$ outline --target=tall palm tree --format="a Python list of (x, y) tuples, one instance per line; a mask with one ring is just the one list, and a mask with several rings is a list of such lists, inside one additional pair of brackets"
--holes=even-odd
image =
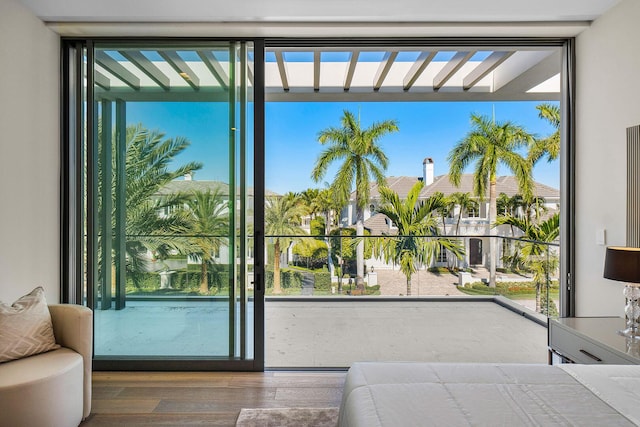
[(378, 238), (375, 246), (376, 254), (383, 255), (387, 262), (392, 261), (398, 264), (406, 279), (406, 296), (411, 295), (411, 275), (416, 272), (419, 266), (424, 264), (429, 265), (434, 257), (442, 250), (448, 250), (460, 260), (464, 251), (457, 240), (440, 237), (429, 238), (428, 236), (439, 236), (437, 211), (444, 203), (442, 193), (434, 195), (423, 201), (418, 202), (418, 197), (424, 185), (420, 180), (410, 190), (405, 201), (401, 201), (397, 193), (385, 187), (380, 187), (380, 192), (382, 204), (378, 211), (388, 217), (398, 229), (397, 235)]
[(214, 190), (200, 191), (190, 193), (187, 203), (190, 222), (189, 233), (193, 236), (188, 239), (196, 250), (201, 262), (201, 270), (200, 293), (205, 294), (209, 293), (208, 272), (208, 266), (213, 262), (215, 254), (219, 252), (221, 247), (228, 246), (229, 218), (228, 203), (219, 188)]
[[(508, 121), (504, 122), (496, 122), (488, 117), (472, 114), (471, 118), (472, 128), (468, 133), (451, 151), (447, 157), (450, 164), (450, 180), (454, 185), (459, 186), (463, 171), (475, 161), (474, 180), (474, 193), (482, 201), (486, 195), (487, 185), (489, 192), (489, 224), (495, 221), (497, 212), (496, 201), (497, 197), (496, 190), (497, 172), (499, 164), (505, 165), (516, 176), (521, 192), (525, 197), (532, 197), (532, 179), (531, 164), (516, 151), (521, 148), (530, 146), (535, 139), (522, 127)], [(490, 238), (490, 286), (495, 288), (496, 270), (496, 245), (495, 238)], [(495, 234), (495, 229), (491, 228), (491, 234)]]
[(265, 234), (269, 237), (275, 238), (274, 245), (274, 278), (273, 276), (274, 289), (273, 294), (282, 294), (280, 276), (280, 259), (283, 248), (287, 248), (292, 238), (286, 236), (300, 235), (304, 234), (304, 230), (298, 225), (297, 221), (299, 217), (303, 212), (302, 208), (295, 198), (285, 196), (281, 197), (272, 197), (268, 199), (265, 208)]
[(331, 239), (329, 238), (331, 231), (335, 225), (336, 217), (340, 210), (340, 203), (333, 198), (333, 193), (328, 187), (319, 191), (316, 201), (319, 211), (323, 213), (325, 222), (324, 240), (327, 246), (327, 260), (329, 271), (331, 276), (335, 276), (335, 269), (332, 257), (332, 248)]
[(539, 118), (543, 119), (550, 123), (555, 130), (551, 135), (545, 138), (536, 140), (529, 150), (528, 157), (529, 161), (533, 164), (537, 163), (540, 159), (546, 155), (549, 162), (558, 159), (560, 152), (560, 109), (558, 105), (548, 103), (544, 103), (537, 106)]
[(507, 216), (498, 218), (494, 226), (505, 224), (512, 225), (522, 230), (525, 239), (520, 250), (523, 263), (533, 274), (533, 278), (536, 288), (536, 311), (541, 312), (540, 296), (542, 285), (548, 282), (550, 274), (557, 270), (558, 264), (558, 257), (551, 253), (550, 247), (546, 243), (552, 243), (557, 241), (559, 237), (560, 227), (560, 218), (558, 212), (551, 217), (540, 223), (533, 223), (528, 217), (520, 218), (513, 216)]
[[(326, 173), (329, 166), (335, 162), (342, 161), (331, 187), (339, 199), (347, 201), (355, 183), (356, 219), (356, 232), (358, 236), (364, 236), (364, 209), (369, 201), (370, 191), (369, 185), (372, 177), (381, 187), (385, 184), (384, 172), (388, 164), (388, 159), (379, 144), (379, 140), (385, 135), (398, 131), (398, 126), (394, 120), (373, 123), (370, 127), (362, 130), (360, 120), (349, 111), (345, 110), (341, 122), (341, 127), (330, 127), (319, 132), (318, 141), (323, 145), (328, 144), (327, 148), (319, 155), (311, 175), (316, 182), (320, 181)], [(356, 285), (359, 290), (364, 290), (364, 242), (361, 238), (356, 247), (357, 261)]]

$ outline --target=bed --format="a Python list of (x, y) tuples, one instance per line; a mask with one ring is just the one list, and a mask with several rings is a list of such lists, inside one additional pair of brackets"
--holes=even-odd
[(371, 362), (353, 364), (347, 375), (339, 417), (339, 427), (416, 426), (564, 426), (640, 426), (640, 365), (569, 365), (468, 364)]

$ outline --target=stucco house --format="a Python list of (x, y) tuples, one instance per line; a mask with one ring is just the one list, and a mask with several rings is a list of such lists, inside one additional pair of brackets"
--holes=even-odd
[[(488, 246), (488, 237), (490, 233), (489, 204), (488, 196), (481, 201), (476, 197), (472, 196), (478, 203), (478, 209), (460, 211), (460, 206), (456, 206), (440, 226), (440, 235), (464, 236), (465, 258), (459, 262), (448, 258), (444, 250), (433, 264), (437, 266), (453, 265), (466, 268), (472, 265), (488, 265), (487, 251), (482, 249)], [(473, 194), (473, 174), (463, 174), (458, 188), (450, 182), (449, 174), (435, 175), (435, 164), (432, 158), (427, 157), (423, 160), (421, 176), (392, 176), (386, 178), (386, 186), (399, 195), (400, 199), (405, 199), (410, 189), (419, 181), (425, 182), (419, 198), (423, 200), (439, 192), (447, 196), (457, 192)], [(383, 214), (376, 212), (381, 203), (379, 188), (376, 182), (370, 184), (370, 201), (364, 212), (364, 225), (371, 235), (395, 234), (396, 230), (392, 222)], [(546, 217), (560, 210), (560, 194), (559, 190), (538, 182), (534, 182), (534, 195), (545, 202), (541, 205)], [(520, 194), (515, 176), (500, 176), (497, 180), (497, 193), (512, 197)], [(352, 227), (356, 224), (355, 191), (350, 198), (349, 205), (341, 212), (340, 225), (344, 227)], [(496, 235), (501, 236), (517, 237), (523, 234), (507, 226), (499, 226)], [(367, 259), (367, 265), (376, 268), (392, 268), (380, 259)], [(509, 242), (505, 241), (504, 245), (499, 245), (497, 258), (498, 266)], [(458, 228), (458, 217), (461, 213), (462, 215)]]

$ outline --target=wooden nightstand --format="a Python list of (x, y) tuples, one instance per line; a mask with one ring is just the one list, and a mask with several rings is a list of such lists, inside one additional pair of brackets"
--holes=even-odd
[(565, 362), (585, 364), (640, 364), (640, 340), (632, 341), (618, 334), (618, 330), (624, 329), (625, 325), (624, 319), (617, 317), (576, 317), (570, 318), (548, 319), (548, 343), (551, 362), (551, 353), (559, 355)]

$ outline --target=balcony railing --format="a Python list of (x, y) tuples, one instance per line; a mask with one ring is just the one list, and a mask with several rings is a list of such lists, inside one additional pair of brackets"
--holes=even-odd
[[(368, 236), (362, 237), (333, 235), (329, 236), (266, 236), (267, 257), (266, 294), (270, 296), (309, 296), (330, 297), (335, 296), (428, 297), (432, 296), (501, 295), (537, 312), (553, 317), (558, 315), (559, 301), (558, 273), (560, 250), (559, 244), (506, 236), (475, 235), (471, 236)], [(356, 247), (361, 241), (364, 246), (364, 262), (359, 276)], [(495, 240), (495, 276), (491, 278), (491, 239)], [(275, 262), (277, 241), (279, 249), (278, 263)], [(275, 281), (276, 271), (281, 283)]]
[[(265, 280), (267, 297), (417, 297), (483, 295), (502, 295), (532, 310), (552, 317), (558, 315), (559, 301), (558, 271), (560, 248), (558, 243), (541, 242), (506, 236), (475, 235), (455, 236), (372, 236), (358, 237), (337, 234), (329, 236), (266, 236), (265, 249), (266, 269)], [(247, 294), (251, 297), (253, 278), (253, 255), (250, 247), (247, 251), (246, 271), (233, 274), (228, 249), (222, 245), (209, 258), (206, 268), (202, 269), (202, 257), (195, 254), (186, 255), (175, 251), (162, 254), (147, 253), (147, 260), (135, 269), (128, 265), (125, 286), (118, 285), (112, 280), (113, 289), (110, 295), (123, 294), (126, 299), (156, 298), (201, 299), (229, 298), (229, 285), (237, 287), (234, 294), (238, 296), (239, 277), (243, 277)], [(363, 243), (364, 260), (360, 276), (358, 273), (357, 245)], [(495, 277), (491, 277), (491, 247), (495, 247)]]

